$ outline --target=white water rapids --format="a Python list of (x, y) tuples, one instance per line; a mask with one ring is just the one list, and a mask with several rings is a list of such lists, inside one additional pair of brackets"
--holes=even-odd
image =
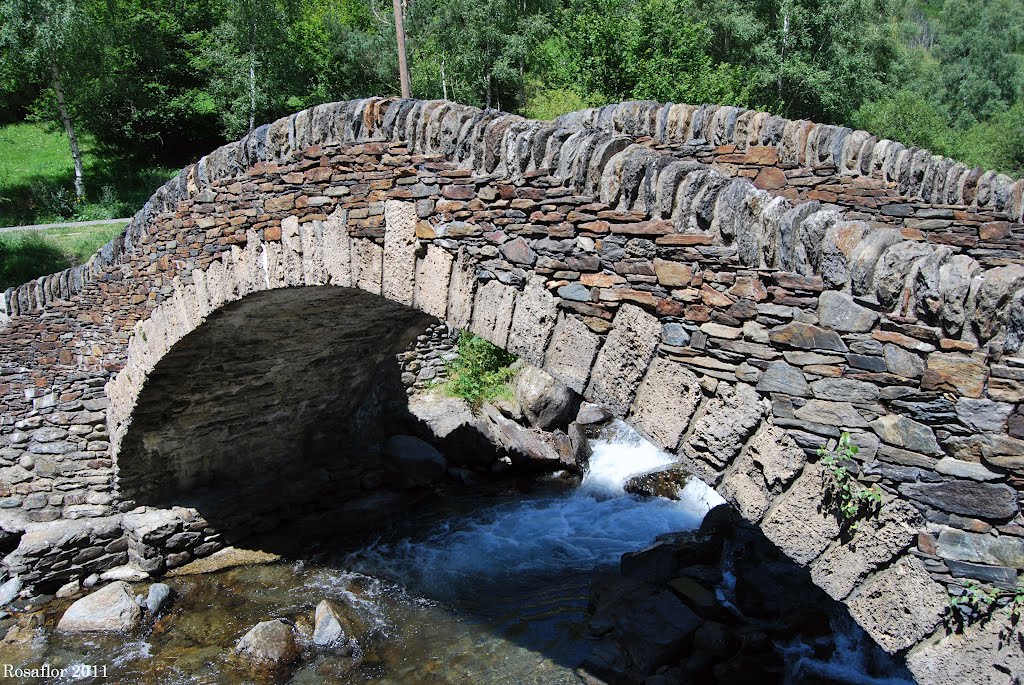
[(358, 554), (360, 566), (370, 571), (408, 580), (436, 597), (446, 597), (465, 590), (467, 581), (501, 577), (581, 571), (616, 565), (622, 554), (645, 547), (661, 534), (698, 528), (707, 511), (725, 501), (697, 478), (690, 478), (679, 501), (644, 499), (627, 494), (623, 488), (629, 478), (671, 463), (672, 458), (617, 421), (608, 438), (594, 441), (589, 473), (578, 488), (568, 493), (531, 498), (489, 507), (470, 516), (448, 523), (424, 539), (377, 545)]

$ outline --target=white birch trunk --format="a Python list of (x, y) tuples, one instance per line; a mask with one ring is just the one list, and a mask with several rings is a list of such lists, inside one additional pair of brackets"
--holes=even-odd
[(74, 164), (74, 187), (77, 199), (83, 198), (85, 194), (84, 189), (84, 172), (82, 158), (72, 120), (67, 110), (60, 71), (55, 61), (51, 66), (52, 79), (60, 116), (68, 136), (70, 148)]

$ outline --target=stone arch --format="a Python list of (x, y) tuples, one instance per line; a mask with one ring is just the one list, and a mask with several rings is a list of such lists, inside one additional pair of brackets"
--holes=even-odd
[[(1019, 251), (1020, 186), (854, 132), (725, 108), (627, 103), (543, 123), (448, 103), (374, 98), (319, 106), (272, 123), (198, 161), (158, 191), (126, 231), (88, 264), (5, 292), (2, 310), (14, 335), (67, 335), (77, 346), (20, 398), (20, 386), (7, 394), (18, 417), (51, 409), (86, 374), (88, 388), (108, 370), (109, 457), (118, 458), (147, 376), (212, 314), (260, 293), (303, 286), (364, 292), (451, 322), (524, 357), (614, 411), (726, 493), (739, 510), (849, 608), (881, 646), (931, 664), (950, 655), (938, 627), (949, 574), (934, 567), (958, 540), (981, 545), (1013, 537), (1019, 520), (1020, 436), (1010, 419), (1022, 414), (1018, 356), (1024, 335), (1024, 268)], [(815, 446), (847, 429), (863, 446), (861, 467), (887, 488), (887, 506), (850, 541), (841, 539), (833, 512), (821, 511), (823, 473), (812, 457)], [(851, 213), (837, 190), (801, 194), (779, 180), (795, 169), (833, 165), (832, 183), (847, 193), (867, 182), (878, 211)], [(49, 442), (16, 426), (3, 432), (48, 454)], [(1001, 534), (967, 539), (972, 520)], [(984, 572), (1017, 575), (1012, 565), (992, 565)], [(95, 415), (68, 418), (96, 425)]]

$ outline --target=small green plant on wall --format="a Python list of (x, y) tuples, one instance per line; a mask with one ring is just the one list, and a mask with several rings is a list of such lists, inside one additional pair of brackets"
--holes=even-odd
[(448, 366), (449, 379), (443, 387), (449, 395), (465, 399), (476, 409), (486, 401), (510, 392), (508, 384), (516, 372), (510, 366), (516, 361), (516, 357), (482, 338), (463, 331), (458, 340), (458, 355)]
[(830, 480), (829, 491), (840, 513), (842, 526), (846, 532), (852, 533), (857, 530), (860, 520), (875, 513), (880, 509), (882, 501), (882, 490), (877, 486), (864, 486), (858, 482), (848, 466), (860, 449), (853, 443), (849, 433), (843, 431), (834, 450), (822, 445), (817, 452)]
[(959, 594), (955, 594), (950, 597), (950, 609), (946, 617), (946, 624), (960, 627), (990, 620), (997, 610), (1004, 608), (1008, 610), (1011, 626), (1011, 631), (1015, 630), (1024, 613), (1024, 580), (1020, 581), (1015, 589), (1009, 590), (987, 587), (973, 580), (965, 580)]

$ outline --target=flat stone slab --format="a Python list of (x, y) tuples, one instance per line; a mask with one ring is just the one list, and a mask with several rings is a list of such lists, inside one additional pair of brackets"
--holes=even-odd
[(230, 547), (226, 547), (207, 557), (198, 559), (168, 572), (166, 577), (176, 577), (209, 573), (234, 567), (274, 563), (282, 559), (279, 555), (267, 552)]

